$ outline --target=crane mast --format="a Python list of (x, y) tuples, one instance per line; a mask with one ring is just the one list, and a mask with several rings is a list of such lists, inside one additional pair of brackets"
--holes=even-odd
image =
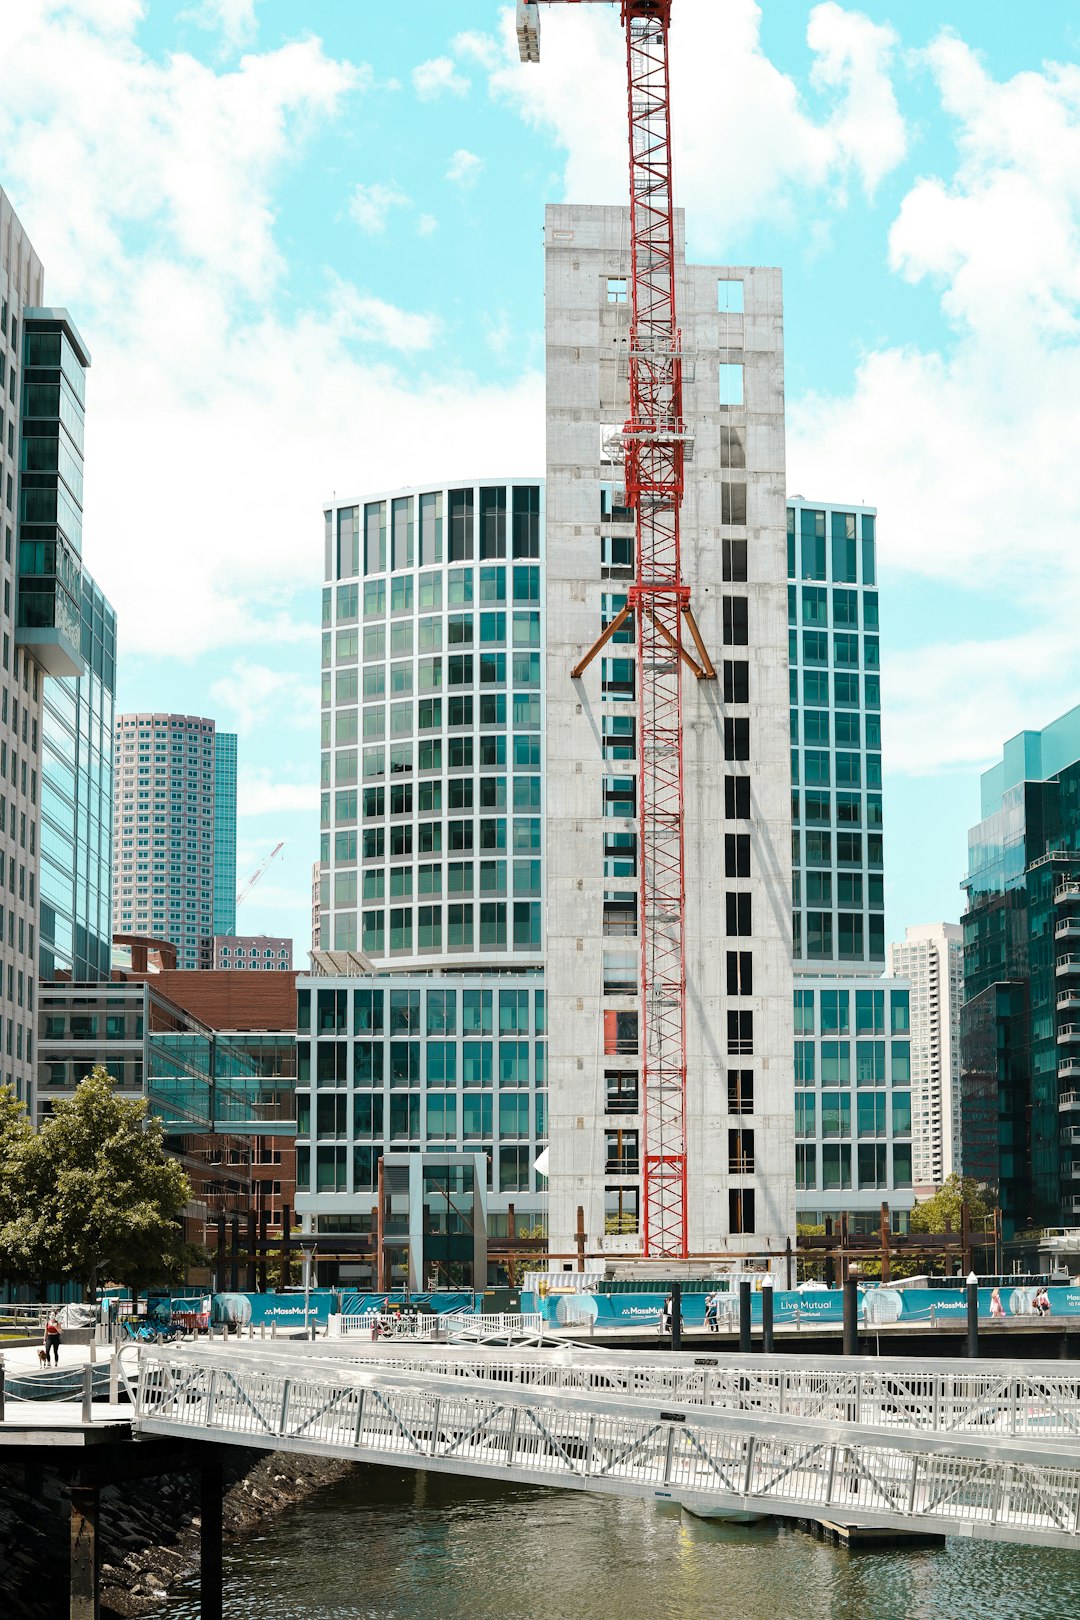
[[(715, 678), (715, 671), (695, 623), (681, 569), (680, 521), (688, 440), (684, 421), (681, 340), (677, 325), (669, 67), (669, 35), (672, 0), (620, 0), (627, 52), (630, 178), (631, 311), (629, 354), (629, 415), (622, 433), (627, 504), (635, 512), (635, 574), (624, 611), (572, 672), (578, 676), (629, 613), (634, 617), (640, 706), (638, 764), (639, 896), (644, 1214), (642, 1247), (647, 1257), (681, 1257), (688, 1253), (687, 1166), (685, 887), (682, 686), (684, 661), (699, 679)], [(534, 0), (518, 0), (518, 36), (523, 61), (539, 61), (538, 8)], [(684, 644), (684, 624), (688, 628), (701, 663), (691, 658)]]

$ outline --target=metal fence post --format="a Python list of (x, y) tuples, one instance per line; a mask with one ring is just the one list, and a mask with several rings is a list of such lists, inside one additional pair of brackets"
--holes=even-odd
[(844, 1279), (843, 1290), (843, 1355), (853, 1357), (858, 1355), (858, 1281), (857, 1276), (850, 1274)]
[(0, 1353), (0, 1423), (5, 1420), (6, 1391), (5, 1387), (6, 1373), (4, 1356)]
[(92, 1422), (93, 1382), (93, 1366), (87, 1362), (82, 1369), (82, 1407), (81, 1418), (84, 1423)]
[(741, 1354), (749, 1354), (752, 1350), (751, 1300), (751, 1283), (747, 1280), (741, 1280), (739, 1286), (739, 1349)]
[(966, 1352), (968, 1358), (975, 1359), (979, 1356), (978, 1284), (969, 1279), (967, 1286), (967, 1329)]

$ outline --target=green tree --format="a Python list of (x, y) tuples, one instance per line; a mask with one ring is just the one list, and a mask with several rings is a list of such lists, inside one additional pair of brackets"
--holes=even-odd
[(98, 1065), (69, 1098), (58, 1102), (39, 1130), (19, 1146), (11, 1177), (13, 1207), (0, 1230), (0, 1248), (16, 1270), (33, 1275), (79, 1278), (90, 1299), (94, 1299), (100, 1274), (138, 1287), (179, 1276), (185, 1252), (183, 1233), (177, 1218), (191, 1195), (187, 1178), (179, 1165), (165, 1156), (163, 1127), (145, 1100), (127, 1101), (116, 1096), (114, 1079)]
[(33, 1134), (24, 1106), (10, 1086), (4, 1085), (0, 1087), (0, 1227), (16, 1213), (16, 1179), (18, 1167), (25, 1147)]
[(962, 1223), (962, 1212), (965, 1205), (973, 1231), (981, 1231), (985, 1222), (992, 1220), (995, 1207), (986, 1188), (980, 1187), (974, 1178), (965, 1178), (955, 1171), (946, 1180), (938, 1191), (927, 1199), (915, 1203), (910, 1219), (910, 1229), (913, 1233), (940, 1234), (950, 1230), (959, 1235)]

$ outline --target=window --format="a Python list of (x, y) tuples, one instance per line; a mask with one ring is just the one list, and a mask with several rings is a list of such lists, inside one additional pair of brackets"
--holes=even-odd
[(730, 893), (725, 896), (726, 920), (726, 932), (729, 937), (748, 936), (752, 933), (751, 920), (751, 896), (746, 893)]
[(748, 951), (728, 951), (726, 955), (727, 994), (742, 995), (752, 994), (753, 983), (752, 962), (752, 953)]
[(727, 703), (749, 703), (749, 665), (747, 660), (723, 660), (723, 700)]
[(720, 464), (722, 468), (738, 469), (746, 467), (745, 450), (745, 428), (726, 425), (720, 425)]
[(732, 1235), (751, 1234), (755, 1231), (755, 1194), (752, 1188), (729, 1188), (729, 1230)]
[(747, 540), (724, 538), (722, 542), (722, 577), (725, 582), (746, 582), (748, 577), (747, 570)]
[(606, 1100), (605, 1111), (609, 1114), (633, 1114), (639, 1111), (639, 1079), (637, 1073), (618, 1071), (605, 1071)]
[(728, 1108), (729, 1113), (737, 1115), (753, 1114), (754, 1105), (754, 1088), (753, 1071), (738, 1069), (728, 1071), (727, 1078)]
[(744, 402), (744, 366), (738, 363), (721, 362), (719, 366), (719, 404), (723, 407), (735, 407), (742, 406)]
[(720, 313), (731, 314), (742, 314), (744, 310), (744, 282), (739, 279), (720, 279), (718, 283), (718, 309)]
[(750, 757), (750, 722), (748, 718), (732, 717), (724, 717), (724, 749), (725, 759), (733, 762), (748, 761)]
[(613, 304), (627, 304), (628, 284), (626, 278), (619, 278), (607, 277), (607, 302)]
[(725, 874), (730, 877), (750, 877), (750, 835), (741, 833), (727, 833), (725, 837)]
[(626, 716), (605, 714), (602, 718), (602, 741), (604, 758), (619, 760), (632, 760), (636, 757), (635, 732), (636, 722), (632, 716)]
[(726, 776), (724, 785), (725, 799), (725, 818), (730, 819), (750, 819), (750, 778), (745, 776)]
[(745, 525), (747, 521), (747, 484), (743, 481), (733, 481), (721, 480), (721, 520), (722, 524)]
[(722, 600), (723, 616), (723, 642), (728, 645), (747, 645), (749, 640), (748, 633), (748, 600), (743, 597), (734, 597), (725, 595)]
[(736, 1010), (728, 1010), (727, 1015), (727, 1050), (729, 1055), (751, 1055), (753, 1051), (753, 1015), (752, 1011)]
[(728, 1130), (728, 1165), (729, 1173), (738, 1174), (753, 1174), (755, 1165), (754, 1142), (754, 1130), (744, 1128), (737, 1128)]
[(633, 819), (636, 813), (636, 783), (634, 777), (605, 777), (603, 785), (603, 816), (608, 817), (622, 817)]
[(615, 701), (632, 701), (635, 695), (635, 662), (633, 658), (601, 658), (601, 689), (603, 697)]

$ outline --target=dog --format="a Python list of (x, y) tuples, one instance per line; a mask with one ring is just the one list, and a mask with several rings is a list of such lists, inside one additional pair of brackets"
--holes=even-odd
[(43, 1367), (47, 1364), (47, 1353), (44, 1347), (39, 1347), (37, 1354), (38, 1356), (39, 1365)]

